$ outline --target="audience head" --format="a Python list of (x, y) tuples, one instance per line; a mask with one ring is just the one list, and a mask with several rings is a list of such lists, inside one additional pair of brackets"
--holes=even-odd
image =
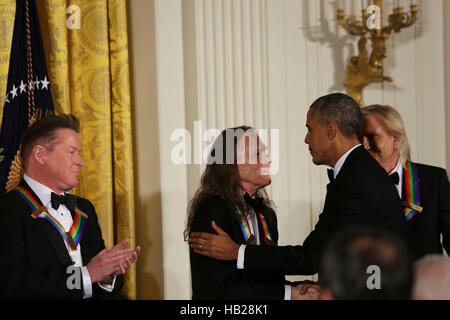
[(44, 118), (37, 121), (24, 131), (21, 143), (20, 151), (24, 172), (34, 179), (50, 188), (57, 193), (68, 191), (77, 185), (78, 181), (78, 173), (80, 168), (83, 164), (80, 154), (81, 146), (78, 134), (80, 128), (80, 124), (77, 118), (72, 115), (52, 115)]
[(364, 120), (361, 135), (362, 141), (365, 147), (369, 152), (380, 164), (388, 173), (394, 169), (399, 158), (402, 164), (410, 159), (410, 149), (405, 127), (399, 112), (390, 106), (378, 105), (370, 105), (372, 106), (363, 107), (362, 110)]
[(339, 158), (349, 147), (359, 142), (359, 135), (362, 125), (362, 114), (358, 103), (348, 95), (340, 93), (334, 93), (319, 98), (311, 105), (307, 115), (307, 121), (306, 125), (308, 130), (307, 134), (305, 138), (305, 143), (308, 144), (313, 160), (316, 165), (328, 165), (333, 167), (335, 163)]
[(336, 236), (326, 247), (321, 262), (320, 284), (323, 290), (321, 299), (374, 299), (379, 300), (406, 299), (410, 298), (413, 277), (411, 261), (407, 249), (404, 244), (393, 235), (382, 230), (372, 229), (346, 230)]
[(414, 265), (414, 284), (412, 298), (418, 300), (450, 300), (450, 258), (440, 255), (435, 254), (433, 255), (428, 255), (417, 261)]

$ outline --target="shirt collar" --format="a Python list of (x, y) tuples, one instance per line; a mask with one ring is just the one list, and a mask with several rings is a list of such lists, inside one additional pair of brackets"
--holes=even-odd
[[(243, 198), (247, 192), (241, 188), (239, 188), (240, 192), (242, 196)], [(253, 196), (253, 197), (249, 195), (251, 197), (249, 198), (255, 199), (256, 195), (256, 192)]]
[(44, 185), (40, 183), (28, 176), (28, 175), (24, 174), (24, 177), (23, 177), (25, 181), (29, 186), (32, 190), (38, 197), (41, 201), (44, 206), (48, 207), (51, 202), (51, 193), (54, 192), (53, 190)]
[(346, 159), (351, 152), (356, 148), (362, 145), (360, 143), (349, 150), (343, 155), (342, 155), (336, 163), (333, 169), (334, 169), (334, 178), (336, 178), (342, 167)]
[(400, 178), (403, 176), (401, 175), (403, 170), (402, 171), (403, 167), (402, 164), (399, 158), (396, 165), (396, 166), (392, 171), (388, 173), (390, 175), (396, 172), (398, 173)]
[(393, 174), (393, 173), (397, 172), (399, 177), (399, 184), (397, 185), (397, 189), (399, 190), (400, 197), (401, 195), (401, 189), (403, 181), (403, 166), (400, 159), (399, 158), (396, 166), (390, 173), (389, 171), (389, 175)]

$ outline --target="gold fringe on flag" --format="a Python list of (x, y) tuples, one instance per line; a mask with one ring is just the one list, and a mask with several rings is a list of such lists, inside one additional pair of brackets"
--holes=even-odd
[(6, 191), (8, 192), (17, 186), (21, 180), (24, 174), (21, 157), (20, 155), (20, 151), (19, 149), (11, 165), (11, 167), (6, 185)]

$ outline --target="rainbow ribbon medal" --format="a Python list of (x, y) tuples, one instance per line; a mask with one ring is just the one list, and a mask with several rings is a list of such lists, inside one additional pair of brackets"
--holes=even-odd
[(77, 247), (81, 240), (84, 230), (85, 224), (88, 216), (77, 207), (76, 206), (75, 211), (74, 220), (70, 229), (67, 233), (62, 225), (53, 217), (47, 212), (47, 208), (44, 206), (40, 206), (38, 201), (34, 198), (32, 194), (22, 186), (18, 186), (12, 190), (18, 194), (28, 205), (33, 213), (31, 215), (34, 219), (39, 218), (47, 220), (60, 234), (68, 245), (71, 251), (75, 251)]
[(261, 224), (262, 224), (265, 236), (264, 241), (267, 245), (275, 245), (270, 234), (266, 220), (264, 216), (260, 213), (259, 212), (260, 221), (261, 219)]
[[(245, 239), (247, 245), (253, 245), (256, 243), (256, 239), (254, 235), (252, 234), (246, 217), (240, 210), (236, 204), (236, 209), (241, 219), (240, 222), (240, 226)], [(261, 223), (262, 224), (265, 236), (264, 241), (267, 244), (274, 244), (268, 228), (268, 226), (264, 216), (260, 213), (258, 213)]]
[(406, 199), (403, 203), (404, 207), (404, 212), (407, 223), (418, 213), (422, 212), (423, 209), (420, 205), (419, 180), (418, 171), (416, 166), (410, 161), (407, 161), (405, 169), (405, 189)]

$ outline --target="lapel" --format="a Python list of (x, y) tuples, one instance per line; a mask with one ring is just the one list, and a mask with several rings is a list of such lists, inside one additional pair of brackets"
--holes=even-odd
[[(406, 181), (406, 176), (405, 172), (406, 170), (405, 166), (403, 166), (402, 185), (402, 204), (404, 200), (405, 202), (406, 200), (406, 183), (410, 183)], [(423, 193), (424, 191), (422, 187), (421, 189), (419, 169), (417, 167), (417, 185), (419, 193), (419, 199), (418, 199), (421, 204), (422, 207), (423, 205), (421, 199), (423, 199)], [(416, 212), (418, 213), (414, 214), (409, 222), (412, 221), (417, 214), (421, 214), (420, 212)], [(407, 208), (404, 204), (403, 206), (404, 210)], [(412, 162), (412, 164), (416, 164), (414, 163)]]
[(260, 241), (260, 245), (264, 245), (265, 244), (264, 240), (265, 236), (263, 227), (259, 216), (259, 212), (254, 211), (256, 212), (256, 216), (258, 228), (259, 237)]
[(403, 166), (402, 182), (402, 197), (401, 195), (402, 202), (406, 197), (406, 192), (405, 175), (405, 169)]
[[(258, 228), (260, 243), (260, 245), (268, 245), (265, 241), (266, 235), (265, 237), (264, 229), (262, 223), (262, 222), (259, 216), (259, 212), (256, 212), (257, 218)], [(272, 239), (273, 242), (274, 240), (274, 233), (272, 229), (272, 226), (268, 223), (267, 222), (267, 227), (269, 232)], [(262, 213), (261, 213), (261, 214), (265, 215)], [(275, 245), (275, 242), (274, 243)]]
[[(60, 261), (64, 266), (72, 264), (72, 260), (70, 257), (66, 247), (64, 241), (61, 236), (58, 232), (46, 219), (34, 219), (34, 221), (42, 231), (51, 243), (53, 249), (58, 257)], [(43, 205), (41, 201), (37, 195), (33, 191), (23, 179), (22, 179), (19, 185), (23, 187), (31, 193), (41, 206)], [(30, 212), (31, 217), (32, 212)]]
[[(80, 242), (82, 260), (84, 265), (87, 265), (89, 262), (98, 252), (97, 253), (93, 247), (92, 248), (92, 243), (89, 243), (89, 239), (90, 233), (89, 234), (90, 226), (90, 216), (87, 211), (84, 207), (82, 209), (80, 201), (81, 202), (79, 197), (77, 197), (77, 208), (87, 215), (88, 219), (87, 218), (86, 223), (83, 235)], [(71, 213), (73, 218), (74, 220), (74, 213)], [(104, 247), (100, 249), (104, 249)]]

